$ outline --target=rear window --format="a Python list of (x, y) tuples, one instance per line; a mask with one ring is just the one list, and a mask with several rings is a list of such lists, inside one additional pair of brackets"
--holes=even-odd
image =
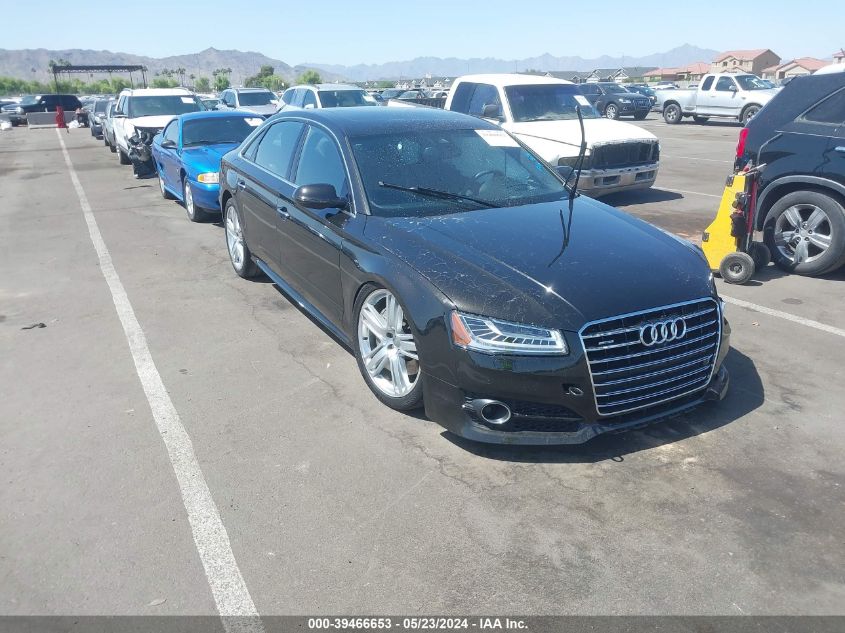
[(275, 101), (276, 97), (272, 92), (266, 91), (268, 92), (243, 92), (239, 94), (240, 106), (255, 106), (270, 105)]
[(362, 90), (319, 90), (319, 97), (323, 108), (345, 107), (366, 106), (373, 105), (373, 102), (365, 99), (365, 92)]
[(807, 122), (820, 123), (834, 125), (841, 125), (845, 120), (845, 89), (842, 89), (820, 102), (816, 105), (808, 110), (800, 119)]

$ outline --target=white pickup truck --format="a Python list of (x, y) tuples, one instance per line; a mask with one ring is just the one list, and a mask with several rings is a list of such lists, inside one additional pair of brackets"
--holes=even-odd
[(678, 124), (685, 117), (692, 117), (696, 123), (704, 123), (712, 117), (736, 119), (745, 125), (779, 90), (775, 85), (752, 74), (722, 73), (705, 75), (697, 89), (683, 89), (655, 90), (657, 108), (663, 113), (664, 120), (669, 124)]
[(445, 109), (477, 116), (496, 123), (516, 137), (562, 173), (569, 174), (576, 163), (581, 143), (581, 132), (575, 105), (581, 106), (587, 149), (579, 181), (579, 190), (593, 197), (625, 190), (648, 188), (654, 184), (659, 165), (659, 142), (656, 136), (638, 126), (601, 117), (572, 82), (546, 77), (516, 74), (485, 74), (464, 76), (455, 80), (445, 105)]

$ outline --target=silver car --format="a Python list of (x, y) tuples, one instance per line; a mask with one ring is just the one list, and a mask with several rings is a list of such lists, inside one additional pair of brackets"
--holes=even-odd
[(220, 96), (221, 103), (216, 106), (216, 110), (236, 109), (253, 113), (265, 117), (275, 113), (277, 109), (278, 98), (274, 93), (265, 88), (231, 88), (223, 91)]
[(364, 90), (354, 85), (336, 84), (316, 84), (312, 85), (299, 85), (290, 88), (283, 93), (278, 111), (287, 111), (293, 109), (301, 109), (368, 106), (378, 106), (378, 101)]

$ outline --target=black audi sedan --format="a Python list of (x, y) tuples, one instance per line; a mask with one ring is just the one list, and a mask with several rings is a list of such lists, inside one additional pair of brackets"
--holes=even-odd
[(725, 396), (729, 377), (722, 363), (729, 348), (729, 329), (706, 260), (694, 246), (613, 208), (583, 196), (574, 197), (558, 173), (502, 129), (474, 117), (428, 108), (352, 108), (303, 111), (271, 117), (222, 161), (220, 178), (226, 242), (233, 268), (243, 278), (263, 273), (354, 352), (363, 379), (378, 399), (398, 411), (424, 407), (428, 417), (460, 436), (487, 442), (533, 444), (579, 443), (601, 433), (639, 426)]

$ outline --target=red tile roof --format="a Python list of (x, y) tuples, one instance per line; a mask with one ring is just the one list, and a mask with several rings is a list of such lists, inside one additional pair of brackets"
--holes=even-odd
[(733, 57), (742, 61), (748, 61), (753, 60), (770, 50), (768, 49), (755, 49), (751, 50), (739, 50), (727, 51), (719, 55), (713, 62), (719, 62), (729, 57)]

